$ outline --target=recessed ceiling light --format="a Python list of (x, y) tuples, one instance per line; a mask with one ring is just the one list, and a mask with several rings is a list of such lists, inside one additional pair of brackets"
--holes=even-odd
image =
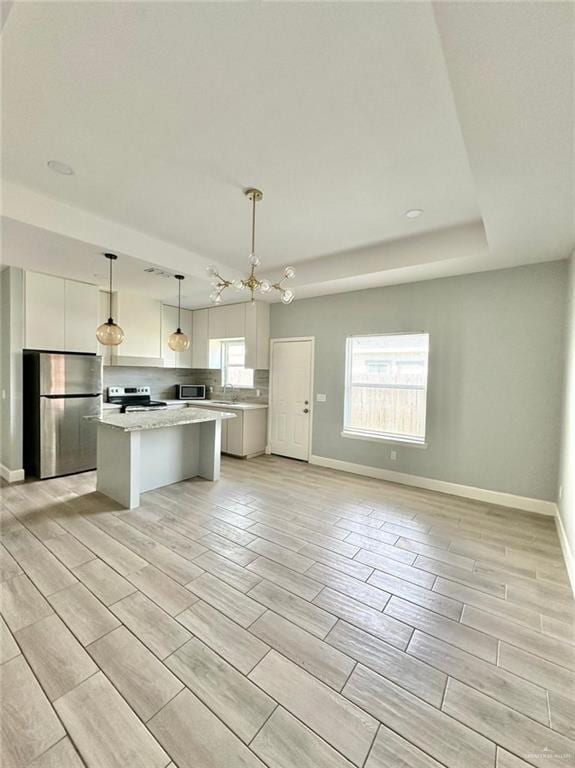
[(72, 167), (65, 163), (55, 160), (51, 160), (47, 162), (47, 166), (53, 171), (58, 174), (67, 176), (74, 175), (74, 171)]
[(411, 219), (416, 218), (422, 215), (424, 211), (421, 209), (411, 209), (405, 212), (405, 217)]

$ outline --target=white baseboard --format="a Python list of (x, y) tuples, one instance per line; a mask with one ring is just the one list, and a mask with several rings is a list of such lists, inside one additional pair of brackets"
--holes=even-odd
[(562, 519), (557, 508), (555, 521), (558, 536), (571, 587), (575, 597), (575, 555), (571, 550)]
[(2, 464), (0, 464), (0, 477), (9, 483), (15, 483), (13, 482), (23, 481), (25, 477), (24, 469), (12, 470), (9, 469)]
[(555, 517), (557, 508), (555, 502), (526, 497), (464, 485), (383, 469), (325, 457), (312, 455), (310, 459), (310, 463), (328, 468), (425, 489), (458, 496), (497, 505)]

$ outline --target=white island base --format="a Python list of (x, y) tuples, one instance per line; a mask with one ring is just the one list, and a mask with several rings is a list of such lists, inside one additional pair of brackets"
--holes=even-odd
[(97, 452), (97, 490), (116, 501), (124, 507), (131, 509), (140, 506), (140, 493), (198, 476), (214, 481), (220, 478), (221, 428), (222, 418), (233, 418), (233, 414), (223, 414), (203, 411), (197, 420), (179, 423), (171, 417), (169, 426), (160, 425), (159, 414), (138, 414), (138, 426), (121, 422), (134, 421), (135, 414), (118, 415), (98, 419)]

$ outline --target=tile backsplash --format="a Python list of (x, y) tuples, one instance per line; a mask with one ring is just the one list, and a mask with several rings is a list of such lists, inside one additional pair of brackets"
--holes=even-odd
[[(104, 387), (113, 386), (150, 386), (152, 399), (176, 399), (176, 385), (181, 383), (202, 384), (213, 388), (213, 392), (208, 392), (207, 397), (213, 399), (219, 399), (223, 393), (221, 385), (221, 374), (220, 370), (200, 369), (184, 369), (149, 367), (115, 366), (104, 366), (103, 373), (103, 379)], [(255, 370), (254, 375), (254, 389), (235, 389), (239, 401), (268, 402), (269, 384), (269, 370)], [(258, 397), (256, 390), (261, 391)]]

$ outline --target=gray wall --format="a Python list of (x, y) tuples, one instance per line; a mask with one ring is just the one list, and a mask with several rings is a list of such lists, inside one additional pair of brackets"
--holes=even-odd
[[(315, 455), (488, 489), (548, 500), (556, 500), (559, 459), (564, 331), (566, 265), (564, 261), (301, 300), (289, 306), (273, 305), (271, 315), (272, 337), (315, 336), (315, 393), (327, 394), (327, 403), (314, 402), (312, 451)], [(344, 387), (345, 339), (350, 334), (419, 331), (430, 332), (430, 359), (428, 393), (427, 449), (342, 438)], [(397, 450), (397, 461), (390, 460), (390, 449)]]
[(566, 357), (562, 447), (561, 454), (559, 511), (565, 531), (570, 552), (572, 585), (575, 592), (575, 253), (570, 260), (568, 283), (568, 299), (566, 345)]
[(23, 329), (23, 270), (11, 267), (0, 270), (0, 462), (8, 471), (22, 470), (22, 351)]

